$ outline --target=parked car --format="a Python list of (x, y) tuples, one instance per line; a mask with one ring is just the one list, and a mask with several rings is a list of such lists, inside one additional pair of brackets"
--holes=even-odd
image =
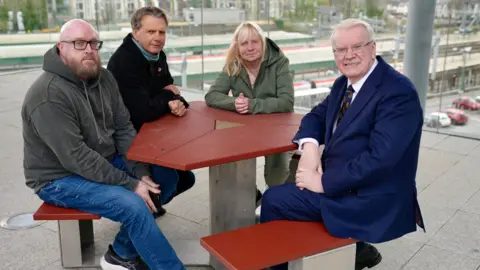
[(463, 96), (452, 101), (452, 105), (456, 108), (462, 109), (479, 110), (480, 108), (480, 103), (479, 103), (472, 98), (467, 96)]
[(451, 119), (451, 123), (454, 125), (463, 125), (467, 123), (468, 121), (468, 117), (463, 110), (452, 108), (450, 108), (443, 111), (443, 112), (447, 114), (447, 116)]
[(451, 120), (447, 114), (443, 112), (434, 112), (432, 113), (426, 117), (424, 122), (427, 127), (431, 127), (435, 128), (442, 127), (447, 127), (451, 125)]
[(478, 103), (480, 103), (480, 96), (476, 96), (478, 97), (475, 97), (475, 101)]

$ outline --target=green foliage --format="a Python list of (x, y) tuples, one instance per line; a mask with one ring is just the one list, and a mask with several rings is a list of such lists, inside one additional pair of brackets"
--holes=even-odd
[[(25, 31), (32, 31), (48, 27), (47, 5), (45, 0), (40, 1), (36, 0), (3, 0), (3, 3), (0, 7), (0, 32), (4, 32), (8, 31), (8, 11), (12, 11), (14, 15), (13, 18), (14, 30), (18, 29), (17, 28), (17, 12), (20, 11), (22, 12), (24, 27), (25, 25)], [(55, 0), (62, 5), (63, 5), (63, 0)]]
[(384, 11), (384, 9), (382, 9), (378, 8), (375, 0), (365, 0), (366, 16), (370, 17), (368, 18), (373, 18), (377, 17), (379, 18), (383, 17)]
[(4, 4), (0, 6), (0, 33), (4, 33), (8, 31), (8, 13), (9, 9), (7, 5), (5, 4)]
[[(40, 13), (39, 24), (39, 28), (47, 28), (49, 27), (48, 22), (48, 18), (47, 5), (46, 1), (41, 1)], [(61, 0), (55, 0), (57, 1), (57, 11), (60, 4), (58, 4), (59, 1), (61, 1), (61, 5), (63, 6), (63, 1)]]
[(35, 7), (33, 3), (33, 0), (27, 0), (25, 7), (22, 10), (23, 20), (26, 32), (30, 32), (35, 30), (42, 26), (41, 20), (40, 22), (38, 11)]

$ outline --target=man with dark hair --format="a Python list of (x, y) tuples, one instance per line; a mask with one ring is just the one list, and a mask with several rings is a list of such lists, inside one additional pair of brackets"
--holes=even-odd
[(186, 270), (156, 223), (152, 213), (156, 211), (155, 194), (159, 193), (159, 184), (152, 181), (152, 175), (147, 164), (135, 162), (126, 162), (125, 155), (134, 139), (136, 134), (118, 89), (117, 83), (111, 73), (101, 67), (99, 52), (103, 44), (95, 30), (88, 22), (76, 19), (68, 22), (62, 27), (59, 42), (45, 54), (43, 65), (44, 71), (28, 90), (22, 106), (22, 115), (24, 146), (24, 171), (27, 186), (33, 189), (42, 200), (58, 207), (72, 208), (99, 215), (122, 224), (119, 232), (100, 263), (103, 269), (169, 269)]
[[(120, 46), (110, 58), (107, 69), (111, 71), (118, 83), (121, 94), (131, 116), (131, 121), (138, 132), (144, 123), (153, 121), (167, 114), (172, 114), (179, 117), (185, 115), (188, 104), (180, 94), (179, 90), (173, 84), (173, 79), (169, 71), (166, 54), (162, 51), (165, 45), (168, 22), (166, 14), (161, 8), (149, 6), (138, 9), (132, 16), (131, 22), (132, 32), (127, 35)], [(167, 203), (175, 196), (191, 188), (195, 181), (195, 175), (190, 171), (184, 171), (156, 166), (151, 170), (153, 175), (160, 174), (165, 180), (160, 187), (162, 191), (163, 203)], [(157, 216), (165, 215), (165, 210), (159, 206)], [(168, 194), (165, 189), (174, 192)]]

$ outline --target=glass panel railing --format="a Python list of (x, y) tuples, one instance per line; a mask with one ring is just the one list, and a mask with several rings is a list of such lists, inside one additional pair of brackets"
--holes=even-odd
[[(112, 53), (118, 48), (126, 34), (130, 32), (130, 18), (134, 11), (144, 5), (153, 5), (166, 9), (170, 21), (165, 49), (172, 74), (176, 84), (201, 97), (207, 91), (225, 65), (225, 54), (231, 43), (234, 31), (241, 22), (247, 20), (257, 22), (268, 37), (276, 43), (290, 60), (290, 69), (294, 77), (296, 108), (307, 111), (324, 99), (335, 79), (341, 75), (336, 67), (329, 39), (334, 24), (347, 17), (359, 18), (370, 23), (376, 31), (377, 53), (398, 70), (403, 72), (404, 45), (408, 12), (403, 4), (387, 5), (387, 1), (339, 1), (317, 0), (302, 1), (290, 0), (157, 0), (153, 1), (87, 0), (64, 1), (58, 0), (39, 1), (28, 0), (24, 1), (4, 0), (0, 6), (0, 71), (40, 67), (46, 50), (57, 42), (60, 28), (68, 19), (83, 18), (100, 30), (101, 39), (105, 41), (102, 51), (103, 64), (107, 63)], [(449, 9), (437, 4), (430, 68), (429, 81), (425, 111), (425, 130), (475, 137), (480, 136), (480, 119), (478, 107), (480, 96), (480, 38), (478, 34), (478, 20), (475, 5), (469, 4), (462, 8)]]

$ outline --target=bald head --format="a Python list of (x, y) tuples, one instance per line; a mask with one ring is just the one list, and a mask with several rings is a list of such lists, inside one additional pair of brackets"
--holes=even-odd
[(98, 33), (94, 28), (92, 25), (85, 21), (80, 19), (72, 19), (64, 24), (61, 29), (60, 32), (59, 41), (65, 40), (69, 40), (75, 38), (83, 38), (82, 35), (92, 36), (92, 35), (96, 37), (98, 40)]
[(64, 24), (61, 29), (59, 40), (57, 44), (61, 60), (79, 77), (84, 80), (98, 77), (101, 67), (99, 52), (103, 43), (99, 39), (98, 32), (86, 21), (79, 19), (73, 19)]

